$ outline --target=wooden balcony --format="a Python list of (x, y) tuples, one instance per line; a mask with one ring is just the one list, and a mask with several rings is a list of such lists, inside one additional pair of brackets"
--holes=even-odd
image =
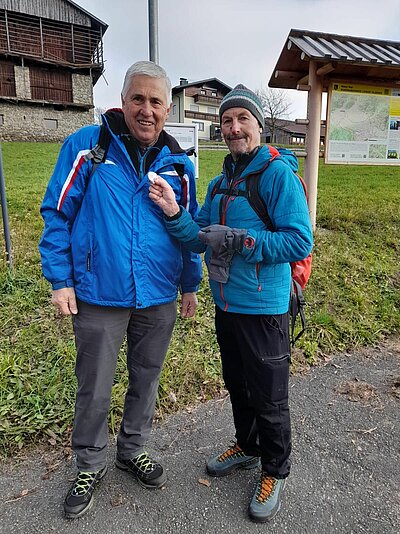
[(222, 99), (223, 98), (211, 96), (205, 95), (199, 93), (193, 96), (195, 102), (201, 104), (207, 104), (218, 107), (220, 106)]
[(195, 112), (187, 110), (185, 110), (185, 117), (201, 121), (209, 121), (220, 124), (219, 123), (219, 116), (215, 114), (204, 113), (200, 112)]
[(37, 59), (42, 62), (66, 66), (99, 70), (98, 77), (103, 69), (103, 46), (101, 28), (96, 29), (28, 15), (0, 10), (0, 54)]

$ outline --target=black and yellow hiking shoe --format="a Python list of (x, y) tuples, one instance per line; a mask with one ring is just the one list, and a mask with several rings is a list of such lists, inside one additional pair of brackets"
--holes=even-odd
[(147, 452), (144, 452), (135, 457), (127, 460), (122, 459), (117, 456), (115, 464), (118, 468), (132, 473), (143, 487), (151, 489), (161, 488), (166, 482), (167, 478), (162, 466), (151, 459)]
[(220, 477), (225, 476), (237, 469), (251, 469), (260, 465), (260, 458), (253, 456), (247, 456), (240, 447), (240, 446), (234, 443), (225, 451), (219, 455), (209, 459), (206, 465), (207, 471), (211, 476)]
[(105, 475), (107, 471), (107, 466), (102, 469), (102, 470), (94, 472), (86, 472), (80, 471), (68, 492), (64, 502), (64, 509), (66, 517), (71, 519), (80, 517), (92, 507), (94, 501), (93, 498), (93, 493), (96, 485)]
[(252, 520), (256, 522), (266, 522), (273, 518), (279, 511), (281, 504), (281, 495), (285, 486), (286, 479), (277, 479), (268, 475), (266, 472), (262, 471), (261, 476), (252, 499), (249, 506), (249, 515)]

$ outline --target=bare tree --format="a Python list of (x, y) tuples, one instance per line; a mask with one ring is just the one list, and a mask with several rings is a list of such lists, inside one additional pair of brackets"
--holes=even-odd
[(262, 102), (266, 119), (266, 123), (269, 128), (271, 135), (271, 142), (274, 143), (276, 139), (276, 133), (277, 123), (279, 119), (288, 118), (291, 105), (287, 92), (285, 90), (266, 88), (268, 89), (256, 90), (256, 93)]
[(94, 110), (94, 123), (97, 124), (101, 124), (101, 116), (106, 110), (105, 108), (99, 107), (95, 107)]

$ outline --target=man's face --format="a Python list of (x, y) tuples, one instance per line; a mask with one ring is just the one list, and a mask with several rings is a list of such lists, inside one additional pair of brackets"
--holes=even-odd
[(127, 92), (122, 98), (122, 108), (124, 115), (125, 121), (131, 133), (141, 146), (150, 146), (156, 142), (165, 124), (170, 108), (167, 104), (167, 92), (165, 80), (144, 75), (137, 75), (132, 78), (131, 83)]
[(230, 108), (223, 113), (221, 123), (221, 131), (225, 141), (235, 161), (240, 155), (249, 153), (260, 144), (260, 126), (256, 118), (245, 108)]

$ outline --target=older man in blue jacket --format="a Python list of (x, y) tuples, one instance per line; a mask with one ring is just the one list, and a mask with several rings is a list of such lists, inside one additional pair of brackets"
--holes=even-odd
[[(297, 162), (293, 155), (284, 156), (270, 146), (260, 146), (260, 136), (264, 121), (262, 104), (254, 93), (240, 84), (224, 97), (220, 109), (221, 130), (230, 153), (225, 159), (222, 174), (210, 182), (204, 204), (195, 220), (181, 204), (165, 180), (158, 178), (150, 188), (150, 198), (164, 210), (167, 230), (193, 251), (206, 252), (205, 259), (208, 267), (210, 284), (216, 306), (216, 332), (221, 354), (224, 380), (230, 395), (236, 432), (236, 442), (222, 453), (207, 460), (207, 472), (213, 476), (224, 476), (239, 468), (249, 469), (261, 465), (261, 475), (249, 507), (251, 520), (262, 522), (271, 519), (279, 510), (282, 490), (290, 470), (291, 434), (288, 395), (290, 348), (288, 315), (291, 281), (291, 262), (306, 258), (312, 247), (312, 233), (306, 200), (302, 186), (295, 174)], [(267, 209), (273, 231), (259, 218), (248, 199), (246, 181), (254, 179), (259, 176), (258, 191)]]
[(179, 201), (192, 216), (197, 215), (194, 166), (175, 140), (163, 130), (171, 105), (171, 84), (164, 70), (153, 63), (144, 61), (133, 64), (127, 71), (122, 91), (122, 108), (105, 113), (103, 120), (110, 142), (105, 161), (94, 169), (91, 157), (93, 148), (99, 140), (99, 126), (84, 127), (65, 140), (41, 208), (45, 226), (39, 247), (42, 259), (43, 272), (53, 289), (52, 301), (63, 315), (72, 315), (77, 350), (76, 373), (78, 382), (72, 443), (77, 462), (78, 474), (65, 499), (64, 507), (67, 518), (80, 517), (92, 506), (94, 485), (106, 474), (107, 420), (117, 357), (125, 335), (127, 339), (127, 362), (129, 381), (122, 420), (117, 442), (116, 466), (130, 473), (146, 488), (158, 488), (165, 484), (166, 476), (162, 466), (151, 458), (144, 448), (151, 429), (160, 374), (176, 318), (176, 302), (178, 290), (182, 292), (181, 313), (183, 317), (193, 317), (197, 304), (196, 293), (201, 277), (201, 262), (198, 255), (182, 249), (181, 244), (165, 230), (162, 211), (149, 200), (149, 173), (155, 172), (169, 183)]

